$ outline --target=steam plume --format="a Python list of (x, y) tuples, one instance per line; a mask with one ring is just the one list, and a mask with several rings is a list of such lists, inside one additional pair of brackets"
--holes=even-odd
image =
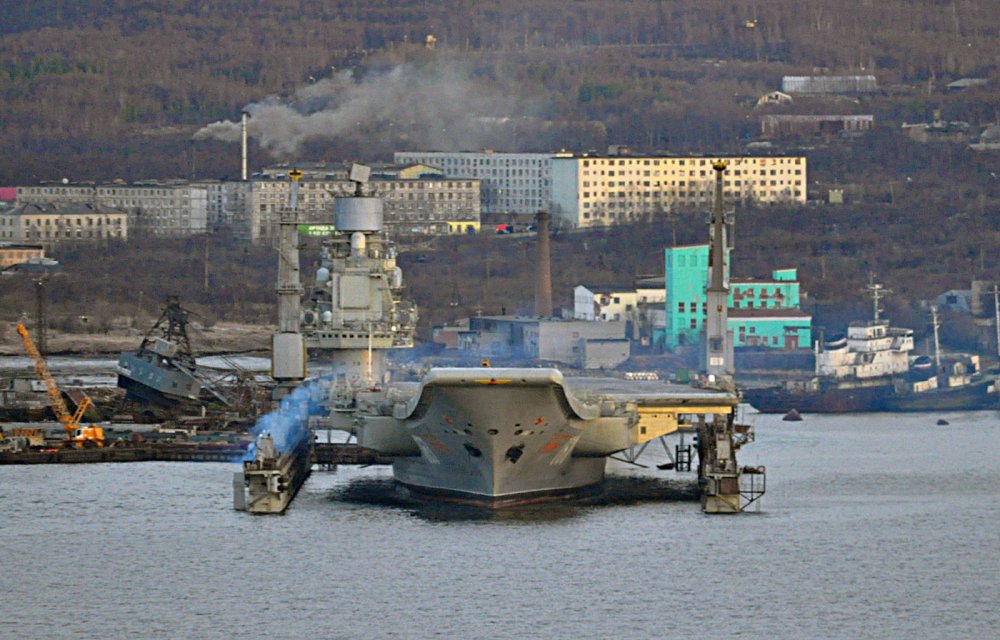
[[(363, 141), (367, 147), (387, 147), (378, 151), (397, 149), (402, 146), (443, 150), (459, 150), (511, 144), (511, 128), (531, 126), (540, 105), (505, 91), (486, 80), (475, 77), (470, 69), (459, 63), (443, 62), (431, 68), (404, 64), (382, 73), (373, 72), (357, 80), (349, 70), (301, 88), (288, 100), (271, 97), (244, 107), (250, 115), (249, 133), (265, 149), (276, 157), (290, 157), (298, 154), (305, 142), (318, 139), (330, 139)], [(240, 122), (220, 121), (205, 126), (194, 135), (195, 139), (213, 138), (233, 142), (240, 140)]]

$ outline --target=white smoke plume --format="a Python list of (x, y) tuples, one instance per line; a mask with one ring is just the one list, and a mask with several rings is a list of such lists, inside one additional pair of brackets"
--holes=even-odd
[[(439, 63), (430, 69), (404, 63), (383, 73), (371, 72), (358, 81), (348, 70), (304, 87), (287, 100), (271, 97), (245, 107), (250, 116), (248, 134), (275, 157), (294, 157), (306, 141), (318, 139), (363, 141), (367, 146), (395, 148), (402, 142), (405, 147), (444, 150), (465, 150), (493, 146), (499, 148), (510, 143), (512, 123), (533, 121), (539, 105), (504, 91), (484, 78), (476, 78), (470, 69), (459, 63)], [(240, 122), (220, 121), (205, 126), (194, 135), (195, 139), (213, 138), (233, 142), (240, 140)]]

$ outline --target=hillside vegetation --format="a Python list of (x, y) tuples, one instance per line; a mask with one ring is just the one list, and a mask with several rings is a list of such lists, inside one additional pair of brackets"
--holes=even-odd
[[(4, 108), (0, 185), (66, 177), (96, 179), (235, 174), (237, 159), (232, 145), (208, 141), (192, 146), (190, 138), (199, 127), (219, 119), (236, 118), (243, 106), (270, 96), (285, 96), (347, 68), (357, 79), (406, 63), (432, 68), (458, 60), (476, 85), (533, 104), (527, 114), (550, 122), (586, 124), (557, 127), (556, 135), (511, 137), (507, 144), (584, 149), (612, 143), (675, 151), (731, 150), (756, 129), (749, 112), (754, 97), (778, 87), (782, 74), (829, 73), (875, 73), (888, 96), (873, 97), (862, 109), (874, 111), (881, 121), (924, 120), (943, 105), (946, 117), (983, 123), (996, 119), (997, 86), (956, 97), (942, 94), (944, 83), (967, 74), (998, 79), (1000, 10), (992, 0), (815, 0), (807, 3), (789, 0), (611, 0), (474, 2), (470, 0), (405, 2), (396, 0), (314, 2), (259, 0), (238, 3), (198, 0), (41, 0), (29, 3), (6, 2), (0, 32), (0, 95)], [(381, 157), (415, 138), (405, 135), (374, 145), (342, 137), (316, 140), (301, 153), (307, 159)], [(438, 40), (433, 52), (422, 45), (429, 33)], [(258, 164), (269, 159), (257, 148)]]

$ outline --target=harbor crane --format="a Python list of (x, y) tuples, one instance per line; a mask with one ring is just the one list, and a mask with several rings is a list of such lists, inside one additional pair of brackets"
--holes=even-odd
[(53, 377), (49, 371), (45, 361), (31, 337), (25, 325), (22, 323), (17, 325), (16, 330), (21, 337), (26, 351), (32, 359), (37, 373), (44, 383), (53, 410), (57, 418), (65, 428), (67, 441), (71, 447), (99, 447), (104, 445), (104, 433), (103, 428), (93, 425), (85, 427), (80, 425), (80, 421), (87, 409), (92, 403), (89, 397), (85, 396), (78, 405), (75, 413), (71, 414)]

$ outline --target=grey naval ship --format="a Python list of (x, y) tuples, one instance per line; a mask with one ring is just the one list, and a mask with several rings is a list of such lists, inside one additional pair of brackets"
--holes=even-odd
[(167, 412), (186, 405), (212, 401), (228, 404), (227, 400), (199, 372), (187, 333), (189, 312), (181, 306), (176, 296), (169, 296), (160, 316), (143, 339), (137, 351), (120, 353), (117, 369), (117, 385), (126, 391), (126, 399), (137, 403), (149, 413)]
[[(395, 250), (383, 228), (382, 199), (363, 195), (365, 172), (355, 167), (356, 194), (335, 200), (335, 233), (324, 243), (320, 267), (304, 288), (299, 283), (295, 226), (296, 182), (292, 186), (292, 209), (283, 214), (279, 269), (279, 331), (274, 340), (272, 367), (279, 388), (320, 384), (326, 387), (325, 417), (311, 419), (313, 428), (344, 430), (356, 437), (359, 445), (392, 457), (394, 478), (414, 494), (496, 508), (581, 494), (602, 484), (608, 456), (641, 448), (680, 429), (697, 433), (702, 504), (706, 512), (739, 513), (750, 495), (743, 487), (735, 451), (752, 438), (752, 432), (733, 423), (739, 397), (733, 388), (696, 388), (648, 380), (567, 377), (554, 368), (488, 367), (431, 368), (416, 382), (392, 381), (385, 359), (388, 349), (411, 346), (417, 310), (402, 298), (402, 274), (395, 262)], [(538, 250), (542, 286), (536, 290), (536, 312), (551, 314), (551, 285), (545, 298), (548, 264), (548, 227), (546, 214), (539, 213)], [(236, 482), (240, 493), (258, 472), (248, 463)], [(322, 384), (306, 379), (304, 353), (308, 350), (312, 375), (322, 374)], [(751, 470), (762, 477), (763, 467)]]

